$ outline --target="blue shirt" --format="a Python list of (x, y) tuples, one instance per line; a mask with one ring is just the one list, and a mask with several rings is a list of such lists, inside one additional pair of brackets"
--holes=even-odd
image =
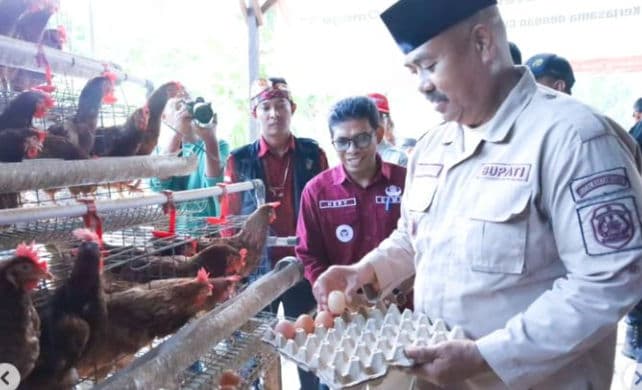
[[(166, 179), (154, 178), (150, 179), (151, 190), (159, 192), (165, 190), (178, 191), (207, 188), (213, 186), (223, 181), (223, 175), (215, 177), (208, 177), (206, 173), (207, 157), (204, 141), (200, 140), (195, 143), (183, 143), (180, 155), (183, 157), (197, 156), (198, 162), (196, 170), (191, 174), (187, 176), (176, 176)], [(203, 205), (198, 202), (193, 203), (194, 209), (194, 215), (201, 216), (218, 216), (220, 213), (220, 206), (217, 198), (212, 197), (207, 199), (207, 204)], [(230, 148), (228, 143), (223, 140), (218, 140), (221, 165), (221, 172), (224, 172), (224, 166), (230, 153)]]

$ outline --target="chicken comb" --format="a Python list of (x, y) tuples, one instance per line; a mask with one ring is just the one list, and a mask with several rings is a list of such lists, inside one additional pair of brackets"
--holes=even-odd
[(201, 267), (197, 273), (197, 278), (195, 279), (199, 282), (209, 282), (209, 278), (210, 274), (204, 267)]
[(88, 229), (78, 228), (80, 229), (75, 229), (72, 233), (75, 238), (82, 241), (89, 242), (94, 242), (99, 243), (100, 241), (98, 235), (94, 232)]
[(56, 30), (58, 31), (60, 43), (63, 44), (65, 44), (66, 43), (68, 39), (68, 35), (64, 26), (63, 25), (59, 25)]
[(20, 244), (16, 247), (15, 254), (16, 257), (21, 257), (29, 259), (31, 261), (41, 269), (47, 271), (48, 267), (48, 263), (44, 261), (40, 261), (40, 259), (37, 251), (35, 248), (35, 241), (28, 245), (24, 242)]
[(239, 254), (242, 262), (243, 261), (244, 261), (248, 253), (248, 250), (245, 248), (243, 248), (239, 250)]
[(102, 74), (102, 76), (108, 78), (114, 85), (119, 77), (114, 73), (108, 70), (105, 70)]

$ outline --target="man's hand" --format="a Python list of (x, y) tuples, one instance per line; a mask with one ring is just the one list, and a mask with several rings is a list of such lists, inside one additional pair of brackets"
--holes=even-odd
[(365, 300), (357, 292), (363, 285), (368, 284), (376, 285), (376, 275), (371, 264), (361, 264), (357, 263), (349, 266), (332, 266), (317, 279), (313, 287), (313, 293), (319, 306), (320, 310), (328, 310), (327, 301), (330, 292), (336, 290), (344, 292), (348, 305), (355, 305)]
[(475, 342), (468, 340), (457, 340), (440, 343), (430, 347), (410, 347), (406, 348), (406, 355), (415, 361), (416, 366), (408, 370), (409, 373), (439, 386), (444, 386), (466, 380), (482, 373), (490, 371), (490, 368), (476, 346)]

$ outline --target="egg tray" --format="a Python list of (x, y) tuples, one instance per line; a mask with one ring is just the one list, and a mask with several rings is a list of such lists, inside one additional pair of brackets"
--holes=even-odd
[(334, 389), (342, 389), (356, 386), (385, 377), (391, 367), (411, 367), (415, 363), (404, 355), (405, 346), (425, 347), (445, 341), (465, 338), (463, 330), (456, 325), (449, 332), (443, 319), (432, 322), (425, 314), (414, 313), (407, 308), (402, 314), (396, 305), (392, 304), (384, 312), (377, 308), (362, 309), (358, 312), (346, 313), (334, 319), (334, 327), (328, 330), (322, 326), (316, 326), (314, 332), (310, 334), (301, 329), (297, 329), (294, 339), (287, 339), (279, 333), (270, 328), (263, 337), (263, 341), (273, 346), (285, 357), (293, 361), (302, 369), (315, 373), (323, 383)]

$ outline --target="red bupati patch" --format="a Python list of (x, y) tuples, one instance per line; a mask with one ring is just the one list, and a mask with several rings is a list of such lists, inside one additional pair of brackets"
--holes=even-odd
[(593, 256), (602, 255), (623, 251), (642, 248), (642, 240), (640, 232), (640, 220), (635, 197), (624, 197), (618, 199), (587, 205), (577, 210), (582, 232), (586, 253)]

